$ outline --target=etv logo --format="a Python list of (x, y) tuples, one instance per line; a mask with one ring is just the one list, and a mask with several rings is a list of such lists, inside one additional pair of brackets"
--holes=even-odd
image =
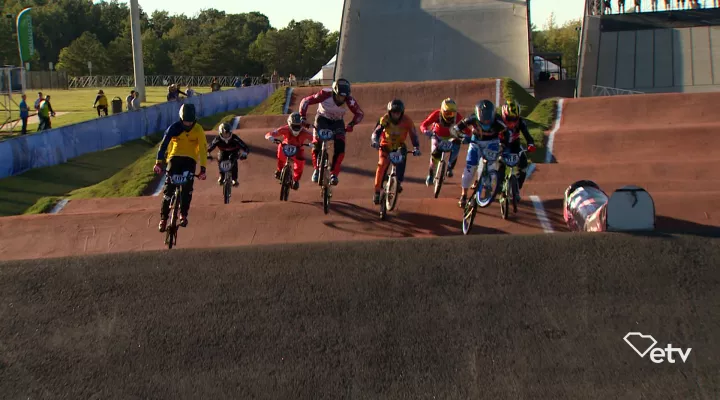
[[(641, 357), (644, 357), (649, 351), (650, 355), (649, 358), (654, 364), (662, 363), (664, 358), (671, 363), (676, 363), (672, 353), (677, 352), (684, 364), (693, 348), (687, 348), (684, 353), (681, 348), (674, 347), (669, 343), (665, 349), (659, 348), (653, 348), (658, 342), (650, 335), (644, 335), (639, 332), (630, 332), (624, 337), (624, 341)], [(648, 339), (653, 342), (642, 352), (628, 339), (633, 336), (636, 336), (642, 339)], [(640, 348), (645, 347), (641, 345)]]

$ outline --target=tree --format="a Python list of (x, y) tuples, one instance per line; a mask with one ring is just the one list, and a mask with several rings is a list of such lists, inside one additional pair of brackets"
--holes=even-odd
[(532, 35), (533, 45), (535, 53), (551, 52), (557, 52), (562, 53), (562, 60), (563, 68), (567, 69), (569, 76), (576, 76), (579, 45), (579, 39), (581, 23), (580, 19), (572, 20), (568, 21), (559, 27), (556, 25), (554, 14), (551, 14), (546, 23), (543, 31), (535, 31)]
[(58, 70), (64, 70), (73, 76), (78, 76), (87, 75), (89, 72), (87, 63), (92, 61), (93, 74), (98, 75), (107, 74), (107, 57), (106, 50), (95, 34), (87, 32), (85, 32), (68, 46), (60, 51), (59, 60), (57, 67)]

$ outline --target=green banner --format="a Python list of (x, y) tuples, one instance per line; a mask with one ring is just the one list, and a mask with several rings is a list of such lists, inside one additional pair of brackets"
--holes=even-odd
[(30, 13), (31, 8), (26, 8), (19, 13), (17, 17), (17, 34), (20, 57), (22, 64), (30, 60), (34, 54), (34, 46), (32, 24)]

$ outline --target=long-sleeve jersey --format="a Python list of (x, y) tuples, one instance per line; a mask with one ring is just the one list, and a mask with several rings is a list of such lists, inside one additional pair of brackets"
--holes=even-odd
[(94, 105), (96, 104), (100, 106), (107, 107), (108, 105), (107, 97), (104, 95), (97, 95), (96, 99), (95, 100)]
[(183, 121), (177, 121), (169, 126), (165, 132), (161, 142), (159, 148), (156, 158), (157, 161), (164, 161), (174, 156), (181, 156), (193, 158), (200, 163), (200, 167), (206, 167), (207, 160), (205, 156), (205, 151), (207, 147), (207, 143), (205, 133), (203, 128), (199, 123), (195, 123), (189, 132), (183, 129)]
[(354, 115), (352, 121), (348, 124), (351, 126), (357, 125), (362, 121), (364, 114), (362, 110), (356, 101), (352, 96), (347, 96), (343, 104), (337, 105), (333, 97), (333, 91), (329, 88), (325, 88), (320, 91), (312, 95), (306, 97), (301, 100), (299, 107), (299, 112), (302, 118), (306, 118), (307, 114), (307, 110), (310, 105), (318, 104), (318, 108), (317, 115), (332, 120), (342, 120), (346, 111), (346, 105)]
[[(452, 136), (450, 129), (457, 121), (461, 121), (463, 118), (461, 114), (457, 112), (454, 119), (448, 124), (441, 116), (441, 110), (438, 109), (434, 111), (421, 123), (420, 128), (421, 132), (433, 131), (436, 136), (444, 138)], [(433, 124), (436, 124), (434, 131), (433, 128)]]
[(236, 152), (242, 150), (247, 153), (249, 153), (249, 148), (243, 140), (239, 138), (236, 134), (232, 134), (228, 143), (221, 139), (220, 135), (216, 136), (212, 142), (206, 152), (212, 152), (215, 148), (219, 148), (223, 152)]
[(303, 128), (300, 133), (297, 137), (293, 135), (291, 130), (286, 124), (266, 134), (264, 138), (268, 139), (271, 137), (282, 140), (283, 143), (293, 145), (299, 147), (305, 144), (312, 142), (313, 136), (310, 132)]
[(517, 128), (513, 129), (508, 129), (509, 135), (507, 134), (501, 135), (501, 141), (505, 144), (511, 144), (519, 140), (521, 132), (528, 145), (534, 145), (534, 141), (528, 130), (527, 125), (524, 119), (520, 118)]
[(457, 130), (473, 134), (466, 137), (464, 143), (469, 143), (473, 142), (495, 140), (499, 138), (499, 134), (508, 129), (500, 119), (500, 118), (496, 117), (492, 125), (488, 131), (483, 130), (479, 120), (476, 114), (472, 114), (459, 122), (456, 126)]
[(405, 114), (397, 124), (393, 123), (390, 119), (389, 115), (387, 114), (381, 117), (373, 133), (373, 138), (377, 138), (380, 137), (380, 145), (383, 147), (389, 147), (394, 150), (398, 148), (406, 142), (408, 134), (409, 134), (414, 147), (419, 147), (419, 141), (415, 126), (410, 117)]

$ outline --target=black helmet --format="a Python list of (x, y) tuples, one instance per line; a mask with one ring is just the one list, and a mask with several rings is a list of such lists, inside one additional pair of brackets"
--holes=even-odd
[(300, 114), (297, 111), (290, 114), (287, 120), (287, 123), (291, 130), (294, 136), (298, 136), (301, 131), (302, 127), (302, 119)]
[(342, 96), (346, 96), (350, 95), (351, 91), (351, 85), (349, 81), (343, 78), (341, 78), (333, 83), (332, 90), (335, 95)]
[(195, 122), (196, 118), (195, 105), (188, 103), (184, 104), (180, 107), (179, 114), (181, 121), (186, 122)]
[(486, 131), (490, 129), (495, 120), (496, 114), (495, 105), (489, 100), (483, 100), (475, 105), (475, 112), (476, 116), (480, 123), (482, 129)]
[[(387, 109), (388, 115), (393, 122), (396, 123), (403, 117), (405, 108), (404, 104), (401, 100), (397, 99), (394, 99), (387, 104)], [(399, 112), (401, 116), (397, 119), (399, 120), (394, 120), (391, 115), (392, 112)]]

